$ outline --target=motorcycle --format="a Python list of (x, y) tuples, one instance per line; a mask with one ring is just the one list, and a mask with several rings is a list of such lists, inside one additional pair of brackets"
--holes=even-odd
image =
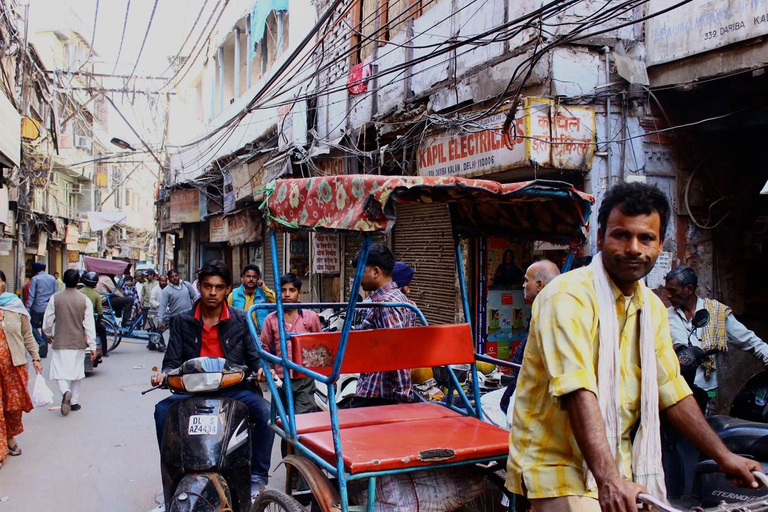
[[(336, 392), (336, 404), (342, 403), (347, 398), (355, 395), (358, 379), (358, 374), (340, 374), (338, 381), (334, 384)], [(315, 380), (315, 389), (314, 396), (315, 402), (319, 409), (323, 411), (328, 411), (329, 407), (327, 393), (327, 386)]]
[(177, 369), (169, 372), (165, 383), (144, 392), (167, 386), (173, 392), (192, 395), (170, 406), (166, 419), (161, 445), (161, 472), (166, 510), (170, 512), (247, 512), (251, 506), (251, 440), (247, 406), (235, 400), (215, 395), (219, 390), (237, 385), (246, 380), (246, 368), (228, 364), (224, 358), (201, 357), (186, 361)]
[[(768, 468), (768, 426), (765, 422), (768, 418), (768, 370), (758, 374), (748, 381), (736, 396), (731, 408), (731, 416), (718, 415), (708, 418), (709, 424), (728, 449), (734, 453), (759, 461), (764, 473)], [(722, 502), (736, 503), (754, 500), (764, 495), (764, 489), (748, 489), (735, 486), (730, 477), (721, 471), (712, 459), (702, 459), (695, 465), (693, 483), (693, 495), (700, 500), (699, 506), (705, 508), (719, 506)], [(707, 399), (706, 392), (693, 385), (696, 371), (706, 357), (717, 352), (717, 350), (706, 351), (691, 345), (689, 336), (689, 346), (675, 346), (681, 366), (681, 372), (691, 385), (694, 395), (702, 408)], [(692, 332), (708, 324), (709, 316), (703, 309), (694, 315)]]

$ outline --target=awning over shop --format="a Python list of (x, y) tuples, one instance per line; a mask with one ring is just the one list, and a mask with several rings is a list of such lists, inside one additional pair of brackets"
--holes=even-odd
[(458, 229), (524, 235), (543, 239), (558, 240), (583, 239), (582, 227), (589, 216), (594, 199), (565, 182), (541, 180), (508, 184), (485, 180), (477, 180), (452, 177), (395, 177), (360, 175), (317, 178), (277, 180), (272, 182), (262, 191), (264, 201), (263, 214), (273, 228), (356, 231), (361, 232), (389, 231), (395, 219), (394, 203), (412, 204), (449, 203), (453, 225)]

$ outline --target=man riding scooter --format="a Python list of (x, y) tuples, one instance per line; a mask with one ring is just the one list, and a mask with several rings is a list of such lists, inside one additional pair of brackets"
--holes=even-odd
[[(250, 371), (255, 372), (260, 368), (259, 359), (253, 342), (250, 337), (246, 322), (245, 312), (227, 306), (225, 300), (231, 289), (232, 273), (222, 261), (210, 261), (201, 268), (198, 286), (201, 295), (190, 310), (181, 313), (171, 325), (170, 335), (162, 366), (162, 371), (153, 375), (151, 381), (154, 386), (162, 384), (170, 371), (181, 367), (184, 362), (197, 357), (214, 357), (223, 358), (231, 365), (247, 366)], [(270, 404), (256, 391), (240, 386), (219, 391), (217, 395), (234, 399), (248, 407), (252, 443), (251, 468), (251, 493), (255, 494), (261, 491), (267, 483), (274, 433), (268, 426), (270, 415)], [(158, 442), (162, 446), (165, 420), (171, 406), (187, 397), (183, 394), (175, 394), (157, 403), (155, 410), (155, 418)]]

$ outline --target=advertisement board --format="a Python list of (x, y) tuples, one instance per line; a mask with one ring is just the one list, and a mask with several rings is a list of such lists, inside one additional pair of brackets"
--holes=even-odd
[(340, 238), (337, 234), (315, 233), (313, 240), (313, 272), (323, 274), (337, 274), (341, 272)]
[(200, 191), (197, 189), (192, 189), (188, 190), (176, 190), (171, 193), (170, 208), (170, 223), (192, 223), (199, 222), (201, 218), (200, 211)]

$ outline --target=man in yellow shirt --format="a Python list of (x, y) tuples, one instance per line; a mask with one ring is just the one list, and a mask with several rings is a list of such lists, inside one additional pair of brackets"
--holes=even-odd
[[(598, 211), (598, 253), (593, 264), (557, 277), (542, 291), (533, 304), (529, 338), (519, 378), (510, 439), (507, 486), (512, 492), (526, 496), (538, 512), (636, 512), (636, 497), (647, 489), (636, 482), (644, 482), (653, 493), (664, 494), (658, 411), (663, 411), (673, 426), (717, 462), (721, 469), (746, 486), (758, 487), (750, 471), (760, 469), (759, 463), (731, 454), (707, 424), (680, 373), (670, 336), (666, 310), (661, 301), (639, 281), (651, 271), (662, 248), (670, 211), (668, 200), (656, 187), (638, 183), (621, 183), (607, 192)], [(653, 455), (633, 458), (633, 452)], [(639, 433), (629, 440), (637, 425)]]
[[(275, 292), (268, 287), (261, 279), (261, 273), (259, 267), (253, 264), (248, 264), (243, 269), (241, 276), (241, 286), (232, 290), (227, 300), (229, 306), (244, 310), (248, 310), (253, 304), (272, 303), (276, 302)], [(263, 326), (263, 323), (269, 311), (265, 310), (259, 310), (256, 315), (259, 326)]]

